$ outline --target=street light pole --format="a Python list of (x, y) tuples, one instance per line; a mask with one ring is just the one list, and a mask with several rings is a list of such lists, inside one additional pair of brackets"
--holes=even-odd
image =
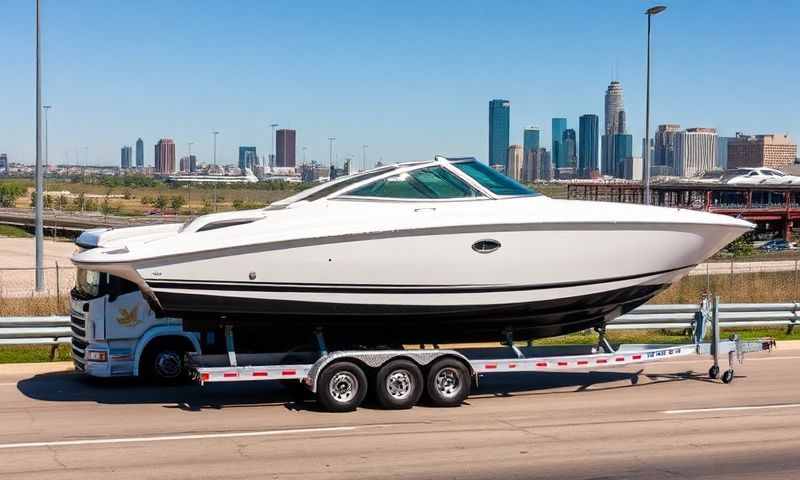
[(650, 82), (650, 53), (651, 31), (651, 17), (666, 10), (666, 6), (655, 6), (646, 10), (647, 20), (647, 49), (646, 72), (646, 107), (645, 140), (643, 156), (643, 203), (648, 206), (651, 202), (650, 179)]
[[(216, 158), (217, 150), (217, 135), (220, 133), (217, 131), (212, 131), (213, 139), (213, 163), (215, 173), (216, 169), (217, 162)], [(213, 196), (214, 212), (217, 213), (217, 183), (215, 180), (213, 183)]]
[(366, 150), (368, 146), (369, 145), (364, 144), (363, 146), (362, 144), (362, 171), (366, 170)]
[(329, 167), (333, 167), (333, 147), (334, 141), (337, 139), (334, 137), (330, 137), (328, 138), (329, 142)]
[(44, 289), (44, 262), (43, 257), (44, 251), (43, 239), (44, 235), (43, 226), (43, 190), (42, 139), (42, 102), (41, 85), (42, 69), (41, 46), (41, 30), (40, 26), (41, 9), (40, 0), (36, 0), (35, 13), (36, 47), (36, 76), (35, 80), (36, 110), (36, 176), (35, 187), (36, 191), (35, 208), (35, 290), (41, 293)]
[(273, 163), (276, 161), (275, 140), (275, 129), (280, 125), (276, 123), (270, 124), (271, 130), (271, 151), (268, 157), (268, 161), (270, 168), (274, 167)]

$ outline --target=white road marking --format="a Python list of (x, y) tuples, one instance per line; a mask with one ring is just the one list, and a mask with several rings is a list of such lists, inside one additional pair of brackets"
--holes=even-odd
[(282, 430), (277, 430), (242, 432), (175, 435), (148, 437), (131, 437), (96, 439), (38, 442), (0, 444), (0, 449), (71, 446), (82, 445), (112, 444), (145, 442), (154, 442), (227, 438), (257, 437), (293, 434), (353, 431), (365, 427), (351, 426), (342, 426), (340, 427), (328, 427)]
[(660, 413), (671, 414), (700, 413), (705, 412), (735, 411), (752, 410), (775, 409), (796, 408), (800, 408), (800, 403), (795, 404), (788, 404), (766, 405), (746, 406), (726, 407), (704, 408), (694, 409), (672, 410), (663, 411)]

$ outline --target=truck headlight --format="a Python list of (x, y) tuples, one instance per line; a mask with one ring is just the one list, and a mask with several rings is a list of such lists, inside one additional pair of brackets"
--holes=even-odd
[(86, 358), (88, 361), (101, 362), (107, 362), (107, 352), (102, 350), (86, 350)]

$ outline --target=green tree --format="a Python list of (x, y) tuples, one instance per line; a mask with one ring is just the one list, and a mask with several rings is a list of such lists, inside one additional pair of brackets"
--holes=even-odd
[(16, 200), (24, 195), (25, 189), (21, 184), (14, 182), (2, 182), (0, 185), (0, 207), (11, 208), (9, 207), (14, 207)]
[(180, 208), (185, 204), (185, 200), (182, 196), (178, 195), (180, 196), (172, 196), (170, 200), (170, 205), (173, 210), (177, 213)]
[(158, 209), (163, 213), (163, 211), (166, 207), (168, 204), (168, 198), (163, 195), (158, 195), (158, 196), (152, 203), (153, 207), (157, 208)]

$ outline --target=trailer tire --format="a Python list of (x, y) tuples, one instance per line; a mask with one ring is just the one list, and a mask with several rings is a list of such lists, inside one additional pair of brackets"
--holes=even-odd
[(325, 410), (333, 412), (343, 412), (356, 410), (363, 401), (367, 394), (368, 385), (367, 378), (363, 370), (354, 363), (342, 361), (327, 366), (320, 374), (318, 383), (317, 396), (318, 401)]
[(453, 407), (460, 406), (469, 394), (471, 387), (471, 377), (468, 369), (462, 362), (452, 358), (443, 358), (433, 363), (428, 370), (427, 374), (426, 389), (427, 395), (432, 405), (443, 407)]
[(144, 378), (153, 383), (161, 385), (176, 385), (186, 383), (192, 378), (185, 362), (187, 347), (182, 338), (157, 338), (146, 347), (141, 359), (140, 370)]
[(424, 378), (420, 369), (415, 363), (404, 359), (399, 359), (388, 362), (378, 370), (374, 386), (376, 399), (383, 408), (390, 409), (410, 409), (419, 401), (424, 389)]

